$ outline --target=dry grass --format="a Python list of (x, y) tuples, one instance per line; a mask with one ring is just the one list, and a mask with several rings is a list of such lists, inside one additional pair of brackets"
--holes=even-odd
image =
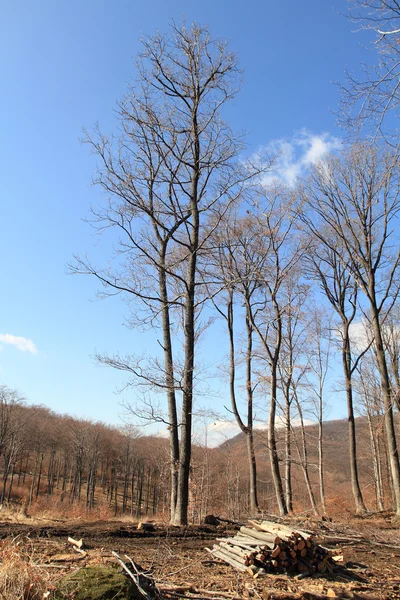
[(34, 548), (29, 538), (22, 538), (18, 537), (13, 540), (9, 540), (3, 541), (0, 545), (0, 600), (42, 600), (47, 597), (46, 593), (49, 586), (49, 577), (44, 568), (35, 563)]

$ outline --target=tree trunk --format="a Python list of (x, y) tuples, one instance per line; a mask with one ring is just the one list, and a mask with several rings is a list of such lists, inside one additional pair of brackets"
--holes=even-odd
[(382, 478), (381, 469), (380, 458), (377, 445), (376, 435), (376, 431), (373, 424), (371, 415), (368, 409), (367, 411), (367, 417), (369, 429), (370, 439), (370, 444), (372, 456), (374, 479), (376, 498), (376, 506), (378, 511), (383, 511), (384, 509), (382, 487)]
[(323, 439), (323, 410), (322, 399), (320, 396), (319, 403), (319, 408), (318, 431), (318, 463), (319, 481), (320, 497), (322, 512), (325, 513), (326, 511), (325, 493), (324, 472), (324, 462)]
[[(174, 525), (187, 525), (189, 498), (189, 480), (190, 474), (191, 452), (192, 418), (193, 394), (194, 347), (195, 340), (194, 307), (194, 286), (193, 284), (187, 294), (185, 317), (185, 359), (183, 392), (182, 409), (181, 440), (179, 452), (180, 459), (179, 461), (178, 494), (174, 519)], [(194, 281), (195, 257), (190, 260), (189, 268), (190, 272), (188, 279)]]
[(292, 512), (293, 508), (292, 476), (291, 467), (292, 469), (291, 444), (291, 425), (290, 402), (289, 393), (290, 395), (290, 389), (288, 384), (285, 387), (285, 449), (285, 499), (288, 512)]
[(169, 419), (169, 440), (171, 483), (170, 518), (173, 523), (174, 522), (178, 490), (179, 452), (178, 422), (175, 387), (173, 355), (171, 335), (171, 328), (166, 275), (165, 266), (165, 260), (166, 246), (164, 243), (161, 256), (161, 266), (159, 273), (160, 296), (162, 303), (162, 311), (161, 315), (162, 321), (163, 345), (165, 371), (167, 390), (168, 413)]
[(277, 368), (275, 362), (271, 367), (270, 403), (270, 408), (268, 430), (268, 443), (272, 477), (273, 479), (279, 515), (283, 516), (287, 514), (287, 509), (280, 471), (276, 440), (275, 420), (276, 416), (277, 398)]
[(372, 322), (375, 344), (375, 349), (379, 373), (381, 380), (383, 401), (384, 403), (384, 418), (391, 477), (393, 485), (393, 490), (395, 502), (395, 510), (397, 515), (400, 516), (400, 474), (399, 457), (395, 432), (393, 412), (393, 407), (391, 399), (391, 389), (383, 343), (379, 318), (379, 314), (375, 303), (371, 298), (374, 298), (374, 292), (370, 290), (371, 309), (372, 315)]
[(301, 433), (302, 449), (301, 454), (297, 442), (296, 443), (302, 469), (305, 480), (308, 493), (312, 509), (315, 516), (319, 515), (314, 493), (311, 485), (308, 468), (308, 453), (304, 422), (303, 413), (299, 400), (295, 392), (295, 400), (300, 420), (300, 429)]
[(12, 490), (14, 477), (15, 473), (14, 468), (15, 470), (15, 464), (14, 461), (11, 467), (11, 473), (10, 480), (7, 497), (7, 502), (10, 503), (11, 501)]
[(247, 404), (247, 443), (249, 467), (249, 498), (250, 510), (252, 514), (259, 512), (259, 508), (257, 486), (257, 468), (255, 451), (254, 446), (253, 421), (253, 395), (252, 372), (252, 360), (253, 354), (252, 350), (253, 344), (253, 330), (248, 313), (248, 303), (246, 303), (246, 325), (247, 339), (246, 362), (246, 382)]
[(348, 325), (344, 323), (342, 353), (342, 359), (345, 378), (348, 418), (349, 451), (350, 469), (352, 491), (357, 514), (362, 514), (366, 512), (366, 508), (364, 502), (359, 482), (357, 460), (356, 437), (355, 423), (353, 403), (352, 374), (351, 376), (351, 356), (349, 334)]
[(246, 435), (247, 446), (249, 465), (249, 505), (250, 511), (252, 515), (260, 511), (259, 510), (257, 492), (257, 472), (256, 459), (254, 447), (254, 443), (253, 432), (251, 431)]
[(188, 518), (189, 492), (189, 485), (191, 454), (194, 362), (195, 350), (195, 303), (196, 281), (197, 255), (199, 244), (200, 217), (198, 202), (198, 189), (200, 174), (200, 140), (197, 116), (199, 98), (194, 98), (192, 110), (192, 132), (193, 164), (191, 176), (191, 186), (190, 203), (191, 225), (190, 243), (185, 288), (186, 286), (184, 312), (184, 369), (183, 382), (182, 405), (181, 440), (179, 451), (178, 494), (174, 519), (174, 525), (186, 525)]

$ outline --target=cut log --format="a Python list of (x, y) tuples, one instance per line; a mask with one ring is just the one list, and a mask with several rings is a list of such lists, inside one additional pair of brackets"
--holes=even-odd
[(238, 556), (239, 556), (243, 561), (248, 554), (248, 553), (236, 546), (229, 545), (229, 544), (221, 542), (219, 546), (220, 547), (225, 549), (229, 552)]
[(68, 537), (68, 542), (72, 544), (79, 549), (82, 549), (83, 543), (83, 539), (81, 538), (80, 540), (76, 540), (71, 537)]
[(218, 550), (213, 550), (212, 552), (213, 556), (217, 556), (216, 557), (221, 559), (226, 562), (240, 571), (244, 572), (247, 570), (246, 566), (242, 563), (236, 560), (231, 556), (223, 553), (222, 551)]
[(332, 559), (330, 551), (313, 542), (309, 535), (306, 540), (303, 536), (309, 534), (305, 532), (292, 531), (289, 527), (273, 524), (267, 524), (271, 531), (266, 531), (257, 527), (252, 528), (243, 526), (234, 538), (218, 538), (219, 545), (215, 545), (212, 551), (213, 555), (223, 560), (243, 572), (246, 571), (254, 577), (261, 571), (267, 573), (303, 574), (324, 573), (327, 569), (330, 573), (334, 567), (339, 568)]
[(269, 543), (274, 543), (277, 536), (276, 535), (254, 530), (246, 527), (241, 527), (240, 532), (250, 538), (255, 538), (262, 541)]
[(153, 523), (147, 522), (139, 522), (137, 526), (137, 530), (148, 531), (153, 532), (151, 531), (155, 531), (155, 527)]

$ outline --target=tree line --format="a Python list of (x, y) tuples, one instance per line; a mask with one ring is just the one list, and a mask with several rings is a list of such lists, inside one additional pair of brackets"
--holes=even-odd
[[(170, 461), (168, 440), (164, 437), (142, 436), (132, 427), (113, 427), (94, 422), (57, 414), (42, 406), (30, 406), (14, 391), (2, 386), (0, 390), (0, 509), (21, 510), (27, 517), (45, 513), (60, 517), (72, 515), (89, 518), (168, 519), (170, 508)], [(208, 447), (205, 441), (193, 444), (189, 488), (188, 523), (201, 523), (209, 513), (230, 519), (240, 520), (253, 513), (249, 492), (255, 484), (259, 506), (268, 513), (276, 511), (274, 484), (267, 458), (268, 436), (266, 431), (253, 431), (254, 457), (258, 467), (256, 480), (251, 481), (246, 454), (246, 435), (242, 434), (216, 447)], [(366, 417), (357, 420), (357, 438), (361, 447), (360, 480), (369, 509), (380, 510), (390, 508), (392, 501), (389, 462), (383, 427), (384, 415), (374, 396), (375, 391), (366, 378), (363, 383), (368, 391), (365, 397)], [(318, 456), (319, 425), (291, 424), (291, 445), (292, 510), (322, 514), (322, 503), (319, 495)], [(328, 458), (324, 465), (326, 506), (327, 512), (349, 510), (349, 468), (341, 447), (346, 436), (346, 421), (324, 422), (324, 449)], [(286, 465), (287, 433), (285, 427), (279, 427), (276, 432), (279, 460)], [(196, 422), (196, 430), (211, 423), (203, 417)]]

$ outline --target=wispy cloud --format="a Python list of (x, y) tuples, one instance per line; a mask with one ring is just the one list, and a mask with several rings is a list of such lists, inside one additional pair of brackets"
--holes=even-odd
[(294, 134), (292, 138), (283, 138), (271, 141), (260, 153), (265, 150), (269, 156), (277, 156), (274, 166), (274, 169), (263, 178), (263, 183), (267, 185), (277, 180), (282, 181), (286, 184), (291, 187), (295, 184), (297, 179), (305, 174), (308, 168), (319, 162), (331, 152), (340, 149), (342, 145), (342, 141), (326, 132), (315, 134), (306, 129), (302, 129)]
[(14, 346), (19, 350), (23, 352), (28, 352), (32, 354), (37, 354), (38, 351), (36, 346), (32, 340), (21, 336), (17, 336), (10, 334), (0, 334), (0, 345), (4, 344)]

